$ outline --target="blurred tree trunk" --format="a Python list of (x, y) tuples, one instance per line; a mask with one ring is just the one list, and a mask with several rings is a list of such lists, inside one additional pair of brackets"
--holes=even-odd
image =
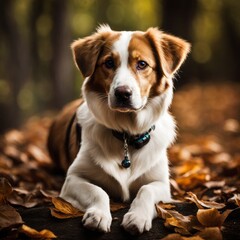
[(41, 63), (38, 50), (39, 48), (39, 42), (37, 30), (37, 22), (40, 16), (43, 14), (45, 1), (43, 0), (32, 0), (31, 3), (31, 9), (29, 17), (30, 35), (29, 33), (30, 43), (31, 60), (32, 64), (32, 75), (34, 79), (34, 81), (38, 81), (41, 75)]
[[(104, 5), (102, 1), (96, 1), (96, 6), (95, 11), (96, 11), (94, 15), (95, 15), (98, 20), (97, 24), (107, 24), (109, 21), (107, 15), (107, 6), (109, 6), (111, 2), (111, 0), (104, 0)], [(114, 29), (114, 25), (112, 24), (111, 25)]]
[[(21, 89), (24, 84), (29, 76), (29, 53), (28, 49), (18, 28), (17, 22), (15, 21), (13, 11), (13, 5), (14, 1), (10, 0), (0, 0), (0, 22), (2, 38), (2, 43), (5, 44), (6, 56), (6, 65), (4, 66), (5, 70), (3, 77), (8, 80), (10, 85), (12, 98), (7, 100), (6, 104), (0, 107), (4, 113), (4, 117), (5, 125), (1, 120), (0, 128), (0, 132), (6, 130), (6, 128), (17, 127), (21, 121), (21, 114), (18, 103), (18, 96)], [(8, 111), (3, 111), (5, 107)]]
[[(184, 39), (191, 43), (193, 39), (192, 28), (192, 24), (197, 12), (198, 8), (198, 1), (192, 0), (162, 0), (162, 29), (167, 33), (175, 35)], [(186, 82), (190, 80), (188, 76), (192, 76), (191, 69), (192, 71), (195, 67), (190, 64), (194, 62), (191, 60), (191, 56), (190, 54), (186, 62), (180, 70), (180, 74), (182, 81), (177, 81), (176, 83), (181, 85)]]
[(52, 96), (51, 107), (56, 108), (62, 107), (65, 103), (73, 98), (73, 87), (72, 64), (73, 66), (70, 47), (71, 39), (70, 28), (68, 18), (68, 0), (53, 0), (51, 6), (52, 30), (51, 40), (52, 48), (51, 74), (52, 88), (53, 94)]
[[(222, 75), (225, 75), (225, 78), (229, 80), (239, 81), (240, 70), (239, 65), (239, 61), (235, 61), (240, 58), (239, 57), (240, 51), (240, 33), (238, 30), (236, 19), (234, 18), (233, 11), (233, 7), (229, 6), (229, 3), (225, 0), (222, 9), (221, 14), (223, 21), (223, 35), (226, 37), (222, 40), (224, 41), (225, 39), (225, 44), (223, 41), (224, 48), (224, 52), (221, 44), (221, 48), (217, 49), (218, 52), (222, 53), (222, 67), (220, 72), (222, 72)], [(228, 64), (226, 64), (226, 59), (228, 59)]]
[(192, 25), (193, 19), (194, 19), (197, 12), (198, 6), (198, 1), (190, 0), (163, 0), (162, 3), (163, 12), (162, 21), (162, 27), (164, 31), (171, 33), (180, 37), (184, 38), (189, 41), (193, 40), (192, 39)]

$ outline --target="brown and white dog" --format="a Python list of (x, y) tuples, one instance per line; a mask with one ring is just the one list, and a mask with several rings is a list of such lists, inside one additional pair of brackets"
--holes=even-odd
[[(105, 232), (109, 232), (112, 219), (110, 211), (109, 201), (110, 197), (128, 201), (133, 200), (129, 210), (123, 218), (122, 225), (126, 231), (135, 234), (150, 230), (152, 224), (152, 220), (156, 215), (155, 204), (160, 201), (167, 202), (171, 201), (167, 148), (173, 141), (175, 137), (175, 123), (168, 110), (172, 100), (173, 90), (173, 83), (172, 78), (185, 59), (190, 49), (190, 45), (185, 41), (174, 36), (163, 33), (156, 28), (149, 28), (146, 32), (136, 31), (131, 32), (123, 31), (119, 32), (111, 30), (109, 26), (102, 24), (93, 35), (76, 41), (71, 45), (75, 62), (85, 78), (82, 89), (83, 99), (70, 105), (55, 121), (50, 131), (49, 142), (50, 151), (65, 169), (76, 156), (68, 171), (60, 196), (84, 212), (83, 223), (85, 227)], [(81, 147), (77, 145), (81, 137)], [(77, 124), (74, 125), (75, 114)]]

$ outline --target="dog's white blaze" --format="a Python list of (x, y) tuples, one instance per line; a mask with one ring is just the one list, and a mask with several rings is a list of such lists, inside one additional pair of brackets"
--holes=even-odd
[(117, 51), (120, 57), (121, 63), (121, 65), (123, 65), (127, 66), (128, 62), (129, 53), (128, 50), (129, 43), (132, 37), (132, 35), (133, 33), (129, 31), (130, 32), (124, 31), (126, 32), (122, 32), (120, 38), (115, 42), (113, 46), (113, 50)]
[(117, 70), (112, 84), (110, 88), (110, 97), (109, 102), (110, 106), (114, 105), (115, 99), (114, 93), (116, 88), (119, 86), (128, 86), (132, 91), (132, 104), (133, 108), (138, 109), (142, 107), (145, 101), (146, 100), (141, 98), (140, 89), (134, 77), (134, 76), (129, 68), (129, 47), (130, 41), (132, 37), (133, 32), (129, 32), (125, 31), (126, 32), (122, 32), (120, 37), (113, 45), (113, 51), (115, 51), (118, 53), (120, 60), (120, 65)]
[(132, 32), (129, 32), (125, 31), (124, 33), (123, 31), (120, 37), (113, 45), (113, 50), (117, 52), (119, 56), (120, 60), (120, 65), (117, 71), (115, 78), (113, 80), (112, 88), (113, 92), (115, 88), (119, 86), (128, 86), (132, 88), (132, 86), (130, 86), (129, 79), (130, 78), (132, 78), (130, 71), (128, 69), (128, 61), (129, 55), (128, 48), (130, 41), (132, 37)]

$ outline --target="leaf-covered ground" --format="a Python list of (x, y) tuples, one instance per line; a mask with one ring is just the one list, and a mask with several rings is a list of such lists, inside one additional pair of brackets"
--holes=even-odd
[[(234, 222), (240, 226), (239, 208), (240, 204), (240, 140), (240, 85), (235, 84), (218, 83), (210, 85), (187, 85), (175, 93), (173, 105), (171, 110), (178, 124), (178, 140), (169, 150), (169, 156), (170, 160), (172, 193), (177, 202), (169, 204), (159, 203), (156, 207), (161, 222), (168, 231), (163, 239), (222, 239), (227, 219), (234, 215)], [(56, 234), (48, 229), (37, 230), (28, 226), (23, 220), (20, 213), (24, 213), (24, 209), (33, 209), (38, 206), (48, 207), (52, 218), (62, 219), (82, 217), (82, 213), (63, 200), (57, 197), (64, 179), (63, 175), (55, 171), (46, 149), (46, 141), (48, 128), (51, 123), (51, 117), (33, 117), (21, 129), (8, 131), (1, 137), (0, 144), (0, 236), (11, 239), (40, 238), (47, 239), (56, 238)], [(179, 211), (179, 206), (188, 206), (189, 204), (195, 206), (195, 210), (188, 214), (182, 214), (189, 211)], [(127, 205), (112, 203), (111, 208), (113, 212), (128, 207)]]

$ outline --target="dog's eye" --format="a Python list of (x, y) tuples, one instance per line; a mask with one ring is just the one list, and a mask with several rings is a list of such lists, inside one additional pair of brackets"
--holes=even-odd
[(141, 70), (145, 69), (148, 65), (148, 63), (142, 60), (141, 60), (137, 62), (137, 68), (136, 66), (137, 70)]
[(109, 69), (110, 69), (114, 68), (115, 64), (114, 65), (114, 60), (112, 58), (108, 58), (104, 63), (105, 67)]

